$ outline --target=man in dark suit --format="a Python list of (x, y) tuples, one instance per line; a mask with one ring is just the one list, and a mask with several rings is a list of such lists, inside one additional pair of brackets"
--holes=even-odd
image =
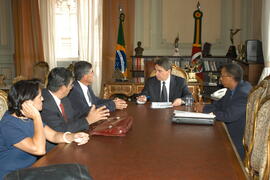
[(211, 112), (215, 114), (217, 120), (225, 122), (226, 125), (233, 142), (239, 154), (242, 159), (244, 158), (244, 148), (242, 142), (245, 127), (246, 115), (246, 107), (248, 94), (252, 87), (249, 82), (243, 81), (243, 71), (240, 65), (236, 64), (227, 64), (222, 67), (220, 79), (223, 85), (223, 86), (227, 88), (227, 92), (220, 100), (216, 101), (212, 104), (203, 105), (199, 103), (195, 105), (195, 110), (198, 112), (202, 112), (209, 113)]
[[(68, 98), (66, 97), (69, 93), (73, 86), (73, 80), (72, 73), (68, 70), (64, 68), (53, 68), (49, 74), (48, 78), (48, 82), (47, 89), (43, 89), (42, 94), (44, 99), (43, 104), (43, 108), (41, 112), (42, 119), (48, 126), (57, 131), (64, 132), (68, 131), (73, 132), (84, 130), (89, 128), (89, 125), (103, 119), (107, 119), (109, 115), (109, 110), (104, 106), (97, 109), (94, 105), (88, 112), (86, 116), (82, 117), (76, 116), (74, 111)], [(53, 144), (47, 144), (49, 150), (53, 147)]]
[(113, 100), (109, 99), (103, 99), (96, 96), (95, 95), (90, 85), (93, 83), (94, 74), (91, 63), (84, 61), (80, 61), (76, 63), (75, 62), (74, 69), (75, 80), (73, 84), (74, 86), (70, 93), (69, 93), (68, 97), (71, 103), (76, 114), (83, 115), (86, 111), (87, 113), (92, 105), (96, 105), (96, 107), (105, 106), (111, 111), (113, 111), (116, 109), (123, 109), (127, 107), (127, 105), (125, 101), (117, 98)]
[(174, 106), (178, 106), (184, 103), (183, 99), (187, 96), (191, 96), (191, 94), (186, 84), (186, 80), (180, 77), (175, 76), (171, 74), (171, 70), (172, 68), (170, 63), (168, 59), (166, 58), (161, 58), (155, 62), (155, 67), (156, 75), (153, 77), (149, 78), (146, 82), (141, 94), (138, 98), (137, 96), (137, 101), (142, 102), (146, 102), (148, 97), (151, 102), (172, 102), (173, 107)]

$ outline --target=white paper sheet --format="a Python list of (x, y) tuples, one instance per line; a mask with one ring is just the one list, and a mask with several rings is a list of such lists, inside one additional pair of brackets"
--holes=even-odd
[(216, 116), (212, 113), (203, 113), (191, 112), (176, 110), (174, 110), (174, 116), (177, 117), (181, 117), (196, 118), (205, 118), (214, 119)]
[(168, 108), (172, 107), (172, 103), (170, 102), (152, 102), (151, 104), (151, 108), (156, 109)]

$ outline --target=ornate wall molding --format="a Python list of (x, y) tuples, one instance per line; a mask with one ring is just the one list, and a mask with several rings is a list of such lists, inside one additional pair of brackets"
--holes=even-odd
[[(180, 36), (180, 55), (190, 55), (192, 46), (194, 29), (194, 21), (192, 15), (193, 12), (196, 8), (196, 4), (193, 5), (194, 1), (191, 2), (183, 0), (173, 0), (169, 1), (163, 0), (136, 0), (135, 9), (135, 30), (134, 47), (136, 47), (137, 41), (142, 41), (142, 45), (144, 49), (144, 55), (173, 55), (173, 45), (174, 39), (179, 31)], [(211, 55), (225, 55), (230, 44), (229, 31), (232, 28), (242, 28), (241, 34), (236, 40), (237, 43), (243, 42), (250, 37), (250, 23), (248, 23), (248, 15), (251, 8), (250, 4), (252, 0), (215, 0), (211, 1), (201, 1), (201, 9), (204, 13), (202, 31), (202, 41), (212, 43)], [(176, 7), (181, 7), (178, 13)], [(218, 16), (216, 18), (212, 16)]]

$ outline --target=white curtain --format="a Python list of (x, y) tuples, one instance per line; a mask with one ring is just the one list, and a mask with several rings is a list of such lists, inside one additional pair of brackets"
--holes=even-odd
[(80, 60), (84, 60), (89, 62), (92, 64), (95, 77), (94, 83), (92, 85), (93, 90), (97, 96), (100, 94), (101, 87), (102, 73), (102, 6), (103, 0), (78, 0), (78, 21), (79, 27), (78, 25), (79, 41), (79, 56)]
[(265, 78), (266, 76), (270, 75), (270, 49), (269, 51), (270, 45), (270, 24), (270, 10), (269, 12), (270, 5), (270, 1), (268, 0), (263, 0), (262, 5), (262, 40), (263, 48), (264, 62), (265, 66), (261, 75), (259, 82)]
[(54, 34), (55, 30), (55, 20), (54, 16), (55, 6), (55, 0), (39, 0), (40, 8), (40, 18), (42, 34), (42, 38), (44, 50), (44, 55), (45, 61), (49, 63), (50, 69), (51, 69), (57, 66), (57, 64), (55, 54), (55, 38)]

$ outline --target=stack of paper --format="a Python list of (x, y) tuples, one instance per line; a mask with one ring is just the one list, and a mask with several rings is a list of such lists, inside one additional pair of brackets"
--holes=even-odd
[(215, 120), (215, 115), (211, 113), (204, 113), (188, 112), (184, 111), (174, 110), (174, 116), (172, 118), (172, 122), (178, 123), (195, 124), (207, 124), (211, 125), (214, 124)]
[(172, 103), (170, 102), (152, 102), (151, 104), (151, 108), (156, 109), (168, 108), (172, 107)]

